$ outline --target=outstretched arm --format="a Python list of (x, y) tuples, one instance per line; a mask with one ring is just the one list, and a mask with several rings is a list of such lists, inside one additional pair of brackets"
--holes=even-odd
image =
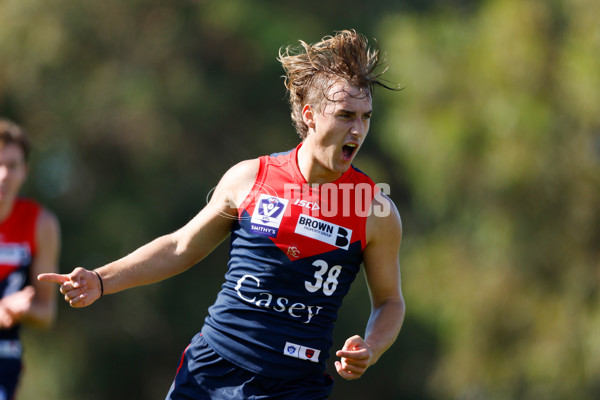
[(386, 197), (381, 195), (376, 197), (374, 204), (390, 210), (389, 214), (385, 216), (377, 216), (375, 212), (370, 215), (367, 224), (367, 246), (364, 253), (364, 265), (372, 306), (371, 313), (367, 326), (364, 339), (358, 335), (353, 336), (346, 340), (343, 349), (335, 353), (341, 359), (335, 363), (337, 371), (344, 379), (358, 379), (363, 375), (367, 368), (374, 364), (396, 339), (400, 331), (404, 319), (405, 305), (401, 290), (400, 273), (398, 254), (402, 233), (401, 219), (393, 203)]
[(184, 271), (200, 261), (228, 236), (230, 229), (237, 216), (237, 207), (250, 191), (258, 170), (258, 160), (248, 160), (240, 163), (230, 169), (222, 178), (207, 206), (183, 227), (173, 233), (162, 236), (141, 247), (128, 255), (93, 271), (77, 268), (69, 274), (42, 274), (37, 279), (53, 282), (61, 285), (60, 290), (72, 307), (82, 307), (90, 305), (104, 294), (114, 293), (133, 287), (161, 281)]

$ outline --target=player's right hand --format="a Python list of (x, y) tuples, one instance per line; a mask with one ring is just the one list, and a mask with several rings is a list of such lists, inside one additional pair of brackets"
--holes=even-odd
[(69, 303), (71, 307), (78, 308), (88, 306), (100, 298), (102, 293), (99, 279), (94, 272), (78, 267), (68, 274), (45, 273), (38, 275), (38, 280), (55, 283), (60, 285), (60, 291), (64, 296), (65, 300)]

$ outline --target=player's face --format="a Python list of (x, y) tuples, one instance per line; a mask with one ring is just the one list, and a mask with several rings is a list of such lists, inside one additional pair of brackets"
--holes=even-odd
[(26, 178), (27, 169), (22, 149), (17, 144), (0, 144), (0, 202), (12, 201), (17, 197), (18, 193)]
[(314, 150), (314, 156), (324, 168), (338, 175), (346, 171), (350, 166), (368, 133), (372, 111), (372, 101), (368, 89), (361, 89), (341, 82), (332, 86), (327, 96), (330, 100), (325, 99), (320, 110), (313, 110), (313, 116), (314, 126), (306, 140)]

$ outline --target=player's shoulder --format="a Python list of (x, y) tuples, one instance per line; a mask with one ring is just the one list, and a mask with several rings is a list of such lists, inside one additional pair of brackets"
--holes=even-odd
[(223, 181), (234, 182), (243, 182), (254, 181), (257, 175), (260, 168), (260, 158), (250, 159), (241, 161), (234, 165), (227, 171), (223, 177)]
[(241, 161), (229, 168), (229, 170), (223, 175), (216, 188), (213, 196), (220, 195), (224, 195), (235, 204), (239, 205), (251, 190), (255, 183), (260, 167), (260, 158), (252, 159)]
[(380, 237), (387, 237), (388, 239), (394, 237), (401, 238), (402, 234), (402, 221), (398, 209), (394, 203), (386, 194), (381, 191), (378, 191), (371, 204), (371, 211), (367, 221), (367, 233), (371, 238)]
[(60, 225), (58, 217), (51, 211), (45, 207), (41, 207), (37, 219), (37, 231), (43, 233), (57, 235), (60, 229)]
[(55, 213), (48, 209), (48, 208), (42, 206), (41, 205), (40, 210), (38, 217), (38, 223), (51, 224), (58, 224), (59, 220)]

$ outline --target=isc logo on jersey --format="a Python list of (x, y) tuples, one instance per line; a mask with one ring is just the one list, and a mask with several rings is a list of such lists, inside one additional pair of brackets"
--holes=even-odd
[(284, 214), (284, 211), (288, 204), (288, 200), (268, 195), (269, 194), (261, 194), (256, 204), (251, 220), (251, 230), (255, 233), (272, 237), (276, 236)]
[(303, 214), (300, 214), (295, 230), (295, 233), (315, 239), (343, 249), (347, 250), (349, 246), (353, 230)]

